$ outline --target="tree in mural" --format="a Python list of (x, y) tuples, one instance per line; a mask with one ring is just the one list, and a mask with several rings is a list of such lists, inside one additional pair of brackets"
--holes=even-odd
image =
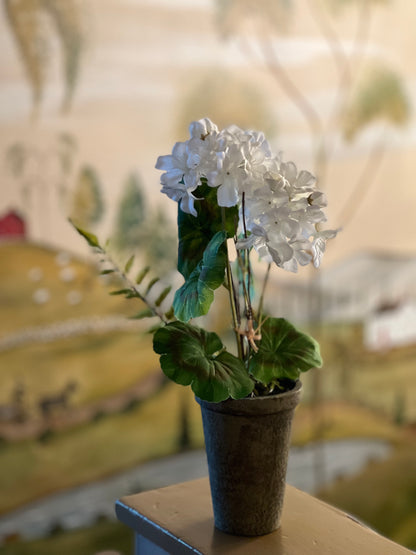
[(148, 252), (147, 257), (148, 263), (154, 265), (159, 269), (164, 270), (172, 269), (176, 267), (177, 249), (176, 237), (174, 233), (174, 229), (170, 220), (164, 210), (159, 205), (152, 214), (151, 218), (147, 226), (147, 241), (146, 243)]
[(231, 72), (216, 68), (204, 72), (196, 78), (189, 80), (189, 91), (182, 100), (181, 106), (179, 134), (184, 134), (190, 121), (194, 121), (209, 116), (221, 129), (233, 123), (243, 128), (262, 129), (267, 136), (272, 136), (276, 131), (276, 124), (264, 93), (259, 85), (255, 84), (245, 77), (235, 75)]
[(21, 58), (30, 87), (32, 91), (33, 114), (36, 115), (42, 100), (47, 78), (47, 71), (53, 51), (52, 44), (56, 37), (61, 47), (62, 69), (64, 85), (64, 96), (62, 100), (62, 111), (70, 109), (74, 92), (78, 81), (81, 62), (84, 46), (84, 37), (82, 4), (77, 0), (4, 0), (5, 12)]
[(143, 187), (138, 176), (133, 173), (126, 180), (116, 216), (115, 229), (112, 239), (113, 246), (123, 254), (139, 253), (146, 263), (158, 270), (172, 268), (175, 264), (176, 240), (169, 219), (160, 207), (151, 210), (147, 204)]
[(77, 225), (86, 229), (91, 228), (101, 220), (104, 212), (104, 202), (102, 192), (102, 186), (98, 175), (95, 169), (91, 166), (86, 165), (80, 169), (72, 195), (70, 213), (70, 219)]
[(137, 245), (143, 242), (144, 232), (145, 208), (145, 202), (143, 190), (141, 184), (137, 175), (133, 173), (127, 178), (119, 205), (116, 220), (116, 230), (113, 239), (114, 244), (116, 248), (122, 251), (133, 251), (137, 249)]

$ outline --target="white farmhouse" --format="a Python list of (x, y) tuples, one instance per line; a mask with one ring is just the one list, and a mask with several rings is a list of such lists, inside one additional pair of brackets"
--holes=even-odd
[(280, 315), (298, 323), (319, 320), (325, 322), (363, 322), (365, 343), (368, 348), (375, 349), (388, 348), (416, 341), (416, 256), (408, 257), (384, 253), (373, 253), (358, 253), (333, 266), (311, 273), (311, 280), (287, 278), (285, 274), (282, 278), (282, 272), (275, 272), (270, 284), (269, 295), (271, 301), (267, 308), (271, 313)]

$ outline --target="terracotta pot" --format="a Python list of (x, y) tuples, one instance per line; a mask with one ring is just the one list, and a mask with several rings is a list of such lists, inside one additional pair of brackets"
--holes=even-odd
[(297, 382), (295, 388), (291, 391), (275, 395), (212, 403), (197, 399), (201, 407), (215, 524), (218, 529), (235, 535), (260, 536), (271, 532), (279, 528), (283, 503), (288, 456), (293, 415), (300, 398), (301, 383)]

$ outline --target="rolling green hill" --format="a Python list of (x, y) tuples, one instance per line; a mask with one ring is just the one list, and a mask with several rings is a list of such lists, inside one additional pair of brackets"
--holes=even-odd
[[(127, 317), (141, 308), (138, 302), (129, 303), (123, 298), (109, 295), (110, 287), (109, 280), (99, 276), (96, 265), (38, 245), (17, 242), (0, 245), (0, 404), (9, 403), (14, 388), (17, 382), (24, 387), (27, 409), (33, 418), (37, 400), (43, 396), (59, 392), (70, 381), (75, 381), (78, 386), (72, 400), (75, 405), (82, 405), (124, 390), (158, 368), (158, 360), (152, 351), (150, 337), (143, 333), (144, 324), (129, 321)], [(15, 341), (11, 347), (4, 343), (11, 338)]]
[[(55, 431), (55, 421), (81, 412), (130, 393), (153, 376), (162, 376), (157, 357), (153, 352), (151, 339), (142, 321), (129, 321), (127, 316), (135, 313), (142, 307), (134, 300), (129, 302), (120, 297), (107, 294), (115, 287), (98, 275), (95, 264), (64, 256), (42, 246), (25, 243), (0, 244), (0, 299), (1, 303), (0, 348), (0, 406), (10, 405), (16, 383), (24, 386), (23, 404), (27, 415), (27, 421), (12, 424), (17, 430), (42, 421), (44, 432), (20, 441), (3, 440), (0, 445), (0, 513), (53, 491), (83, 483), (113, 473), (154, 457), (166, 455), (178, 449), (180, 409), (178, 390), (191, 398), (193, 393), (171, 383), (161, 391), (159, 386), (144, 390), (148, 397), (145, 402), (124, 404), (122, 409), (108, 415), (104, 410), (95, 411), (93, 417), (75, 425), (64, 426), (61, 432)], [(66, 407), (55, 411), (50, 420), (43, 421), (38, 405), (44, 397), (61, 392), (69, 381), (76, 381), (77, 387)], [(202, 438), (199, 409), (192, 406), (191, 424), (194, 444), (201, 446)], [(33, 296), (41, 288), (49, 292), (48, 301), (37, 303)], [(82, 299), (73, 305), (68, 300), (68, 295), (72, 290), (82, 293)], [(17, 343), (4, 347), (4, 338), (18, 337)], [(61, 335), (59, 330), (63, 323), (70, 323)], [(109, 322), (109, 329), (100, 329), (102, 322)], [(92, 320), (94, 325), (85, 327)]]
[(98, 276), (96, 260), (84, 261), (68, 253), (60, 252), (42, 245), (16, 241), (16, 242), (0, 242), (0, 307), (1, 311), (0, 328), (0, 336), (31, 326), (44, 325), (59, 321), (95, 315), (131, 314), (134, 308), (123, 300), (109, 296), (108, 279)]
[(324, 500), (354, 515), (382, 534), (411, 549), (416, 550), (416, 442), (414, 437), (408, 444), (395, 452), (388, 460), (371, 464), (362, 474), (353, 478), (338, 481), (323, 491), (318, 495)]

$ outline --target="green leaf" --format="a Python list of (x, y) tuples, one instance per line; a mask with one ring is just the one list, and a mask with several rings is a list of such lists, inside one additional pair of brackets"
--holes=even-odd
[[(238, 219), (238, 207), (224, 208), (219, 207), (217, 203), (217, 190), (208, 186), (205, 182), (195, 190), (195, 195), (199, 200), (195, 202), (195, 206), (197, 213), (197, 217), (186, 213), (178, 207), (178, 237), (179, 241), (178, 250), (178, 269), (183, 276), (187, 280), (202, 258), (205, 250), (212, 237), (219, 231), (226, 231), (227, 237), (235, 236)], [(224, 223), (223, 221), (222, 214), (224, 214)]]
[(193, 318), (203, 315), (207, 313), (214, 299), (214, 290), (223, 283), (226, 264), (226, 247), (225, 243), (226, 235), (225, 231), (219, 231), (213, 237), (204, 251), (202, 260), (200, 262), (183, 285), (176, 291), (173, 303), (176, 317), (180, 320), (186, 322)]
[(174, 310), (173, 306), (171, 306), (168, 311), (166, 311), (164, 315), (167, 320), (172, 320), (174, 317)]
[(132, 298), (136, 298), (140, 299), (142, 298), (140, 294), (136, 291), (133, 289), (128, 290), (128, 293), (126, 293), (126, 299)]
[(127, 288), (128, 289), (123, 289), (112, 291), (108, 294), (115, 296), (116, 295), (130, 295), (132, 292), (132, 290)]
[(130, 270), (133, 264), (135, 257), (133, 254), (128, 260), (126, 264), (123, 272), (127, 274)]
[(155, 277), (149, 283), (146, 289), (145, 296), (149, 295), (148, 294), (156, 283), (161, 280), (159, 279), (161, 278)]
[(226, 351), (218, 335), (212, 332), (208, 332), (200, 328), (181, 322), (172, 322), (157, 330), (154, 335), (153, 344), (154, 351), (161, 355), (160, 360), (161, 367), (166, 376), (181, 385), (190, 385), (194, 393), (202, 399), (212, 402), (218, 402), (231, 397), (235, 399), (246, 397), (253, 390), (254, 384), (241, 360)]
[(300, 374), (312, 368), (322, 366), (319, 344), (310, 336), (301, 332), (286, 320), (282, 318), (268, 318), (264, 323), (261, 330), (262, 339), (259, 344), (259, 350), (251, 358), (249, 364), (249, 371), (255, 379), (266, 385), (275, 379), (288, 378), (294, 380), (298, 379)]
[(378, 120), (384, 120), (395, 126), (404, 125), (410, 118), (410, 106), (403, 82), (399, 75), (387, 67), (378, 65), (372, 67), (365, 73), (345, 110), (343, 129), (345, 138), (350, 141), (354, 139), (356, 135), (369, 125)]
[(136, 278), (136, 284), (139, 286), (147, 274), (150, 270), (150, 266), (146, 266), (145, 268), (140, 271)]
[(91, 247), (97, 248), (101, 249), (98, 239), (94, 234), (84, 230), (77, 226), (71, 221), (73, 220), (69, 220), (70, 222), (80, 235), (83, 236)]
[(164, 289), (156, 300), (155, 302), (155, 306), (158, 307), (159, 307), (166, 298), (170, 292), (172, 288), (172, 286), (169, 286)]
[(151, 309), (150, 308), (146, 308), (140, 311), (136, 314), (130, 317), (130, 319), (141, 319), (149, 317), (153, 317), (155, 315)]
[(115, 270), (113, 269), (105, 269), (100, 272), (100, 275), (107, 275), (115, 272)]

